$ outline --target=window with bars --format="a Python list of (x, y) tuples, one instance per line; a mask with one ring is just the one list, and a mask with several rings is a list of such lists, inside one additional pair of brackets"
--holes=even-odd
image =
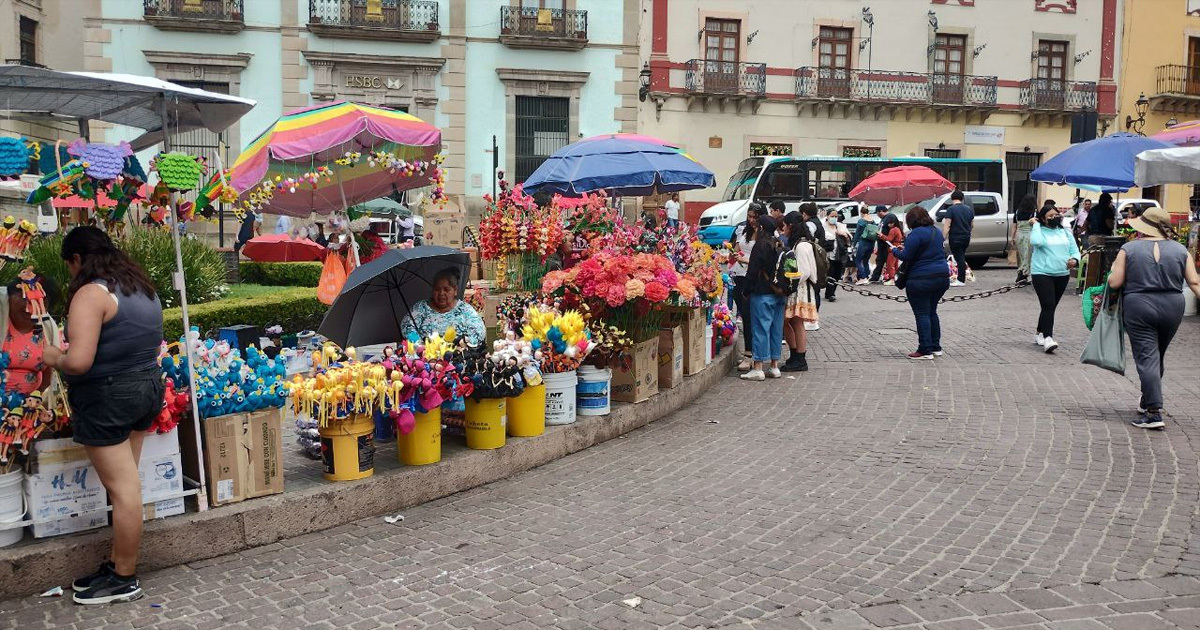
[(1029, 152), (1005, 152), (1005, 164), (1008, 171), (1009, 188), (1008, 193), (1009, 210), (1014, 211), (1023, 198), (1030, 195), (1037, 196), (1037, 183), (1030, 180), (1029, 175), (1041, 165), (1042, 154)]
[(21, 63), (37, 64), (37, 47), (36, 45), (38, 22), (22, 15), (19, 20), (19, 50)]
[(569, 143), (570, 114), (568, 97), (540, 97), (516, 96), (515, 161), (514, 182), (523, 182), (553, 153)]
[(937, 148), (935, 149), (925, 149), (924, 152), (925, 157), (934, 158), (949, 158), (956, 159), (960, 157), (961, 151), (958, 149), (953, 149)]

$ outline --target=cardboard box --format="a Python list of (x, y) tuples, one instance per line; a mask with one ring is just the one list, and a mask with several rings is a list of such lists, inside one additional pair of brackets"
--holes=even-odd
[(72, 533), (105, 526), (109, 522), (107, 493), (89, 460), (83, 446), (66, 439), (39, 440), (35, 445), (34, 473), (26, 476), (24, 491), (33, 533), (36, 538)]
[(246, 435), (248, 439), (249, 466), (246, 472), (245, 485), (245, 498), (253, 498), (282, 493), (284, 489), (282, 436), (283, 432), (283, 409), (265, 409), (248, 414), (249, 429)]
[(658, 381), (659, 389), (671, 389), (682, 383), (683, 373), (684, 347), (681, 327), (677, 326), (672, 328), (662, 329), (659, 334), (658, 365)]
[(179, 498), (184, 490), (183, 469), (178, 431), (172, 431), (165, 434), (148, 434), (143, 441), (141, 456), (139, 463), (139, 474), (142, 490), (142, 503), (149, 504), (170, 499)]
[(185, 509), (185, 505), (184, 498), (179, 498), (169, 499), (145, 504), (143, 511), (144, 520), (151, 520), (164, 518), (184, 513)]
[(689, 309), (683, 315), (681, 323), (682, 327), (684, 350), (683, 367), (685, 376), (692, 376), (702, 371), (706, 366), (705, 358), (706, 354), (705, 347), (706, 340), (705, 331), (707, 324), (705, 309)]
[(659, 338), (655, 338), (635, 344), (631, 351), (633, 359), (627, 370), (624, 366), (619, 366), (613, 370), (611, 389), (611, 397), (613, 401), (635, 403), (643, 401), (658, 393), (658, 374)]
[(450, 247), (461, 247), (463, 243), (462, 234), (463, 228), (466, 224), (466, 215), (462, 213), (438, 213), (425, 216), (424, 227), (427, 245), (436, 245)]
[(249, 452), (247, 436), (249, 429), (247, 414), (231, 414), (203, 419), (201, 424), (202, 428), (205, 459), (206, 478), (210, 502), (213, 507), (242, 501), (246, 498), (245, 479), (245, 472), (249, 467)]

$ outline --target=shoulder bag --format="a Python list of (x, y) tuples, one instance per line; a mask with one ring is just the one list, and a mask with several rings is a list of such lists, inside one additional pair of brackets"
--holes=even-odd
[(1124, 375), (1126, 364), (1124, 343), (1125, 333), (1122, 318), (1122, 308), (1121, 297), (1105, 284), (1102, 308), (1095, 315), (1092, 329), (1080, 358), (1082, 363), (1092, 365)]

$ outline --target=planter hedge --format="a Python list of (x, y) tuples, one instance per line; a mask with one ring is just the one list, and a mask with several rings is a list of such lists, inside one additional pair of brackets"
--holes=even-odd
[[(245, 324), (265, 327), (277, 324), (281, 325), (286, 333), (308, 329), (315, 330), (329, 308), (317, 299), (315, 289), (296, 287), (281, 289), (268, 295), (243, 298), (229, 298), (189, 307), (189, 322), (205, 333), (227, 326)], [(164, 309), (164, 338), (173, 341), (179, 339), (183, 333), (182, 311), (178, 308)]]
[(241, 283), (276, 286), (317, 287), (324, 265), (320, 262), (292, 262), (282, 263), (243, 261), (238, 264)]

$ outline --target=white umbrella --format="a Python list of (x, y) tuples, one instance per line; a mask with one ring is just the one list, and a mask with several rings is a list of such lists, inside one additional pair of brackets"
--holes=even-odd
[(1137, 154), (1135, 162), (1135, 180), (1139, 186), (1143, 187), (1167, 184), (1200, 184), (1200, 147), (1177, 147), (1162, 149), (1148, 150)]

